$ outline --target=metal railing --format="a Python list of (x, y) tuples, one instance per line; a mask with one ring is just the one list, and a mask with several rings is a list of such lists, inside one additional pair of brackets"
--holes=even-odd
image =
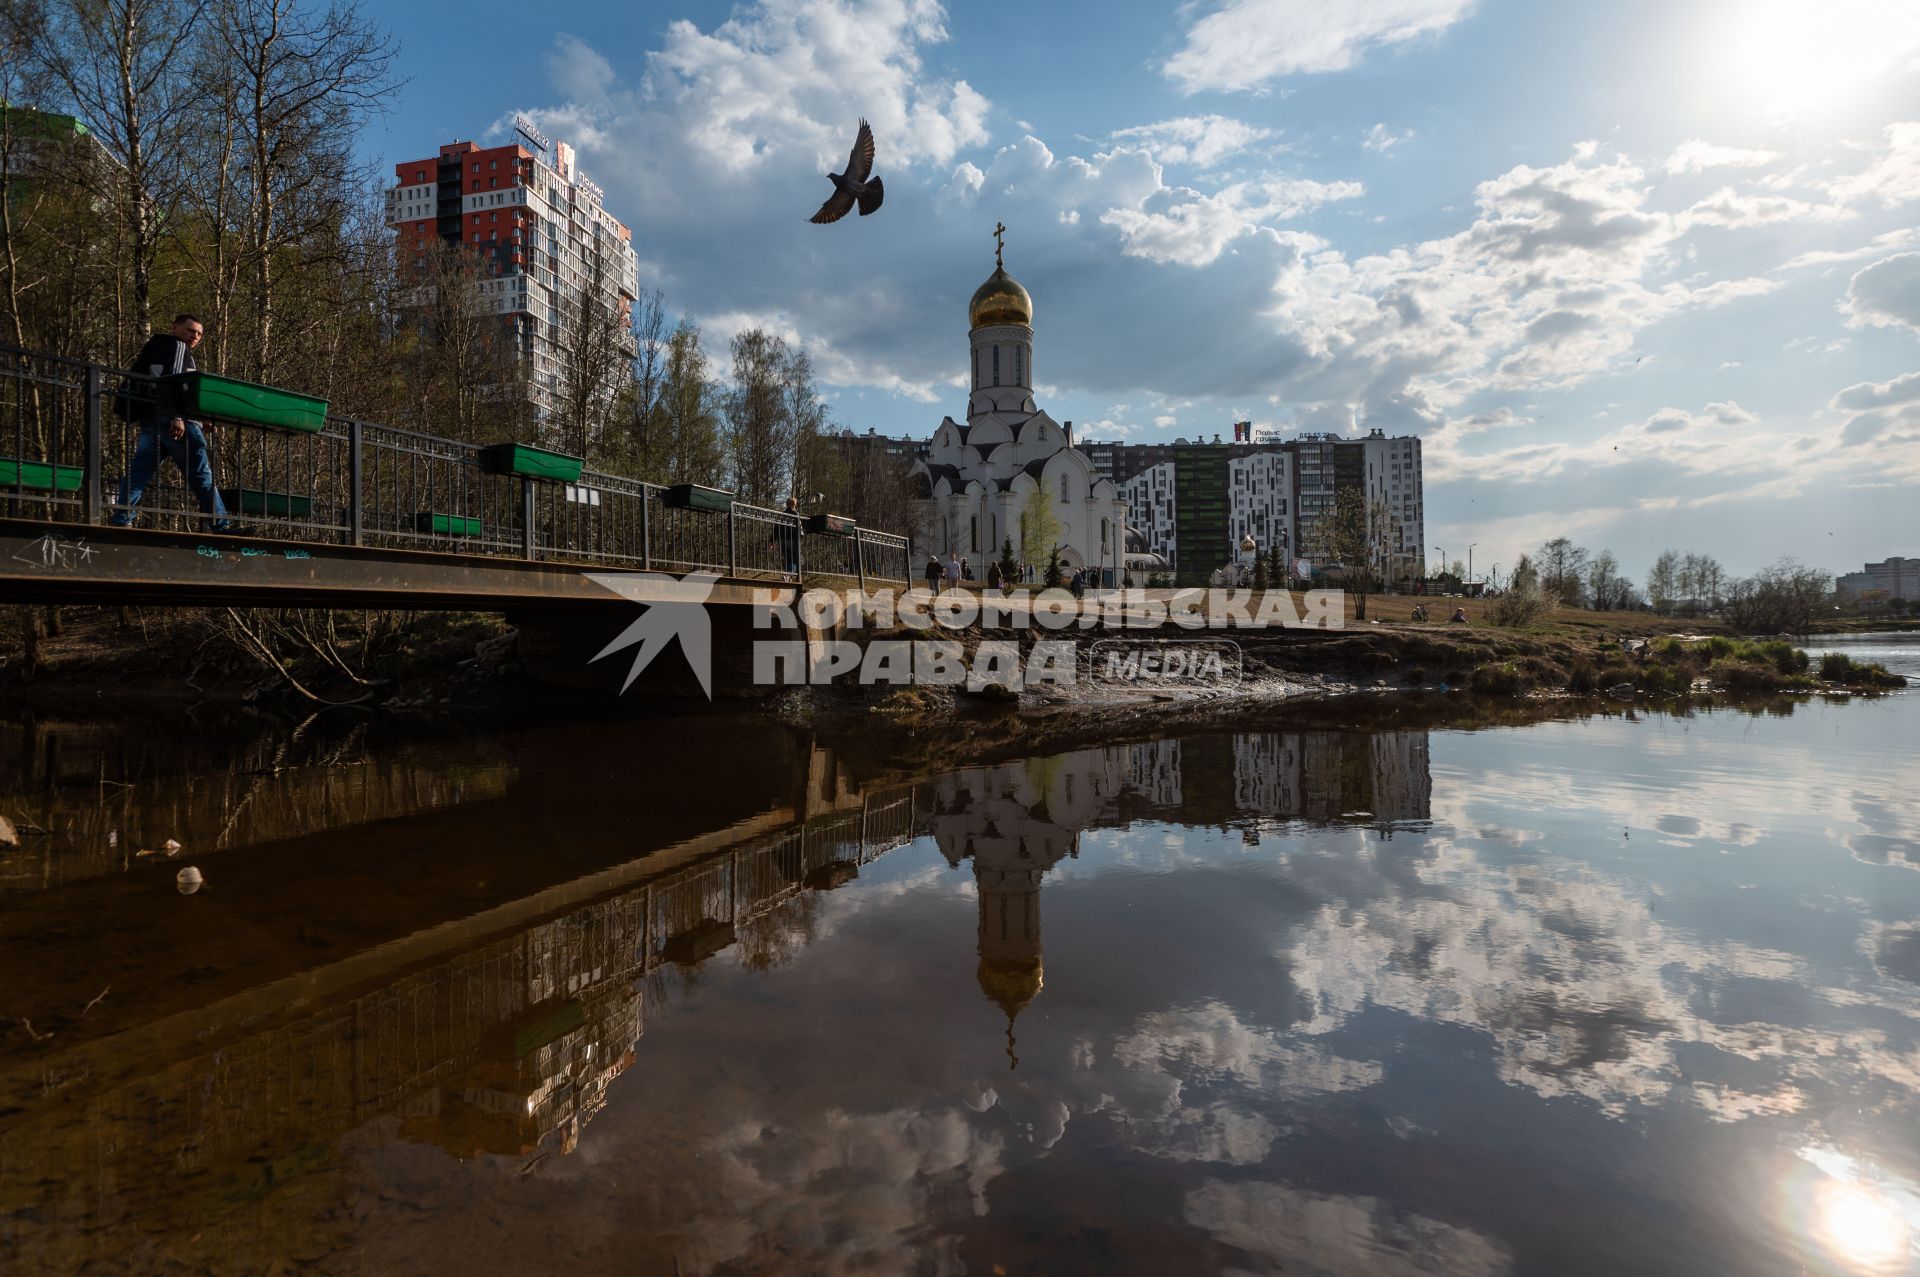
[(849, 535), (807, 535), (803, 516), (736, 502), (725, 512), (671, 507), (665, 487), (589, 470), (574, 484), (488, 473), (479, 464), (481, 446), (330, 414), (322, 430), (306, 433), (230, 423), (211, 423), (180, 442), (155, 440), (164, 455), (136, 507), (128, 507), (127, 477), (139, 452), (144, 420), (160, 415), (161, 387), (154, 378), (76, 360), (0, 346), (0, 515), (87, 524), (129, 521), (165, 530), (211, 532), (216, 520), (182, 473), (203, 452), (227, 519), (246, 535), (293, 541), (683, 572), (706, 570), (729, 576), (794, 583), (821, 577), (856, 584), (907, 582), (910, 570), (906, 537), (859, 527)]

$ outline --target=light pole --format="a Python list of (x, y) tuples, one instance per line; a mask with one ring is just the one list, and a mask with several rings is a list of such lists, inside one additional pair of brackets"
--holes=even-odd
[(1440, 572), (1435, 574), (1436, 576), (1444, 573), (1447, 562), (1443, 547), (1435, 546), (1434, 551), (1439, 558), (1440, 568)]
[(1474, 579), (1472, 566), (1473, 562), (1473, 552), (1478, 543), (1470, 543), (1469, 550), (1469, 559), (1468, 564), (1469, 570), (1467, 580), (1469, 583)]

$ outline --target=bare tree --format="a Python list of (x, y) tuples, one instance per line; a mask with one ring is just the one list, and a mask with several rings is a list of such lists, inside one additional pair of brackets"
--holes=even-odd
[(1834, 587), (1833, 574), (1822, 569), (1806, 567), (1791, 559), (1783, 559), (1753, 575), (1724, 587), (1724, 612), (1726, 620), (1736, 629), (1748, 633), (1806, 634), (1813, 616), (1829, 607)]
[(610, 423), (626, 401), (622, 397), (631, 385), (636, 361), (630, 317), (613, 268), (615, 259), (611, 246), (603, 242), (613, 235), (610, 228), (594, 223), (588, 229), (593, 241), (586, 251), (586, 271), (578, 281), (556, 281), (560, 322), (555, 335), (558, 369), (555, 410), (563, 448), (581, 456), (597, 453)]
[(1624, 606), (1632, 594), (1632, 582), (1620, 574), (1617, 558), (1609, 551), (1603, 550), (1591, 556), (1586, 568), (1586, 591), (1592, 607), (1596, 610), (1618, 610)]
[(1585, 599), (1585, 578), (1589, 555), (1585, 549), (1575, 545), (1567, 537), (1557, 537), (1539, 548), (1532, 559), (1539, 574), (1539, 585), (1543, 593), (1563, 604), (1577, 607)]
[(785, 341), (756, 327), (737, 334), (732, 341), (732, 380), (725, 397), (728, 449), (734, 487), (741, 500), (768, 506), (778, 503), (790, 483), (794, 441), (793, 423), (788, 411), (786, 377), (788, 353)]
[(1341, 564), (1346, 588), (1357, 596), (1356, 618), (1366, 620), (1366, 602), (1390, 559), (1390, 553), (1398, 548), (1391, 538), (1397, 523), (1386, 503), (1376, 498), (1372, 500), (1360, 488), (1344, 487), (1336, 489), (1333, 506), (1308, 529), (1305, 548), (1314, 558)]
[(203, 0), (59, 0), (50, 6), (40, 57), (65, 98), (115, 163), (90, 167), (78, 175), (113, 212), (127, 273), (128, 299), (116, 309), (116, 345), (139, 340), (150, 317), (155, 268), (163, 226), (173, 219), (184, 191), (184, 149), (194, 116), (195, 94), (188, 54), (205, 11)]
[(1657, 557), (1647, 576), (1647, 593), (1649, 601), (1656, 612), (1664, 615), (1670, 612), (1679, 593), (1680, 555), (1676, 550), (1666, 549)]
[(725, 469), (725, 453), (721, 433), (720, 394), (710, 375), (708, 359), (701, 345), (699, 328), (683, 320), (670, 335), (658, 407), (664, 424), (659, 465), (662, 481), (713, 484)]
[(315, 246), (326, 228), (340, 225), (356, 174), (352, 154), (353, 136), (399, 86), (389, 72), (397, 50), (382, 30), (362, 18), (356, 4), (336, 3), (323, 10), (306, 9), (294, 0), (216, 0), (211, 35), (223, 73), (235, 82), (237, 106), (233, 116), (238, 218), (243, 228), (251, 348), (245, 365), (257, 379), (270, 380), (282, 360), (278, 329), (282, 300), (275, 292), (285, 258)]

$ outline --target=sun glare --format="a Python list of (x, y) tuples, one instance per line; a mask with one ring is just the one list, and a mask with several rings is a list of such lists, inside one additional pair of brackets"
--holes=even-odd
[(1827, 0), (1826, 4), (1800, 0), (1759, 0), (1733, 7), (1725, 30), (1727, 66), (1737, 95), (1771, 117), (1794, 117), (1815, 113), (1852, 95), (1894, 64), (1911, 58), (1920, 46), (1920, 7), (1908, 0)]
[(1864, 1184), (1830, 1180), (1818, 1187), (1816, 1203), (1816, 1227), (1822, 1239), (1836, 1255), (1857, 1269), (1869, 1273), (1904, 1271), (1909, 1252), (1909, 1231), (1905, 1220), (1885, 1197)]

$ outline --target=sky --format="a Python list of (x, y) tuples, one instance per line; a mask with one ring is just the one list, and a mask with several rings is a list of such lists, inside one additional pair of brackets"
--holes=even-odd
[[(1036, 397), (1082, 441), (1209, 439), (1250, 418), (1259, 430), (1418, 433), (1424, 440), (1428, 547), (1487, 571), (1557, 535), (1613, 552), (1636, 581), (1663, 547), (1709, 553), (1740, 574), (1787, 556), (1841, 572), (1890, 555), (1920, 553), (1920, 5), (1891, 0), (1542, 3), (1537, 0), (1225, 0), (938, 4), (928, 0), (757, 0), (679, 5), (572, 3), (535, 22), (524, 4), (475, 0), (387, 10), (408, 83), (363, 140), (367, 160), (389, 167), (456, 139), (507, 141), (516, 111), (570, 144), (634, 235), (644, 284), (701, 327), (715, 354), (738, 329), (759, 324), (807, 348), (839, 425), (920, 439), (966, 406), (966, 300), (992, 269), (993, 225), (1006, 223), (1006, 266), (1034, 297)], [(873, 123), (887, 202), (876, 216), (810, 225), (862, 117)]]

